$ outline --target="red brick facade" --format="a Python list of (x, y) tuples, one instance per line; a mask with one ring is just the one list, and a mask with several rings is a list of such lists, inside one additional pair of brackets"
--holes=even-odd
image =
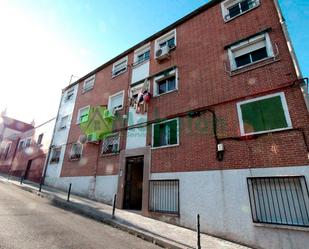
[[(12, 124), (10, 129), (12, 134), (9, 137), (5, 136), (2, 141), (4, 143), (12, 143), (8, 153), (5, 158), (1, 157), (0, 162), (0, 172), (18, 177), (22, 176), (26, 179), (36, 182), (40, 182), (42, 175), (45, 161), (48, 150), (50, 144), (50, 140), (54, 123), (53, 124), (54, 119), (53, 119), (37, 127), (35, 127), (29, 124), (24, 124), (22, 129), (12, 129)], [(37, 141), (39, 136), (41, 136), (41, 141)], [(21, 122), (16, 120), (13, 122)], [(21, 141), (23, 141), (23, 145), (21, 145)]]
[[(260, 6), (230, 21), (225, 23), (222, 16), (220, 4), (216, 4), (175, 27), (177, 35), (177, 47), (171, 54), (170, 58), (160, 63), (154, 59), (154, 43), (155, 37), (151, 41), (150, 68), (150, 76), (172, 66), (178, 66), (178, 91), (152, 98), (149, 105), (148, 116), (148, 122), (159, 118), (176, 117), (185, 112), (200, 108), (210, 108), (217, 116), (217, 129), (218, 137), (225, 147), (224, 161), (217, 161), (216, 156), (216, 142), (213, 132), (212, 115), (209, 111), (197, 118), (180, 117), (180, 127), (179, 146), (151, 150), (151, 172), (200, 171), (204, 170), (308, 165), (309, 161), (307, 144), (309, 144), (309, 116), (299, 86), (291, 86), (297, 78), (293, 64), (273, 0), (262, 0)], [(84, 144), (83, 157), (80, 161), (69, 161), (70, 143), (76, 142), (81, 133), (79, 126), (75, 124), (78, 111), (81, 107), (89, 106), (107, 105), (109, 95), (125, 90), (125, 108), (121, 110), (120, 115), (127, 113), (128, 107), (127, 90), (130, 84), (131, 67), (124, 73), (114, 78), (111, 76), (113, 60), (107, 66), (99, 68), (96, 77), (94, 89), (84, 94), (81, 86), (77, 96), (73, 117), (73, 123), (70, 130), (64, 163), (62, 169), (61, 176), (75, 176), (114, 175), (118, 173), (120, 161), (119, 155), (101, 157), (98, 144)], [(244, 138), (240, 138), (240, 130), (236, 104), (240, 101), (277, 92), (284, 92), (287, 102), (293, 129)], [(227, 72), (229, 65), (229, 61), (226, 46), (267, 29), (273, 47), (277, 55), (275, 60), (270, 59), (245, 68), (231, 74)], [(121, 150), (125, 149), (126, 132), (125, 127), (121, 134)], [(151, 145), (151, 125), (149, 125), (147, 135), (147, 145)], [(128, 64), (133, 64), (133, 48), (128, 54)], [(153, 79), (150, 79), (152, 92)], [(82, 87), (83, 81), (78, 82)]]

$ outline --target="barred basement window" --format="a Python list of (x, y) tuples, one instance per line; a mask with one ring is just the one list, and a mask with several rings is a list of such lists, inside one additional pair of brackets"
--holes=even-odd
[(81, 158), (82, 154), (83, 145), (79, 143), (75, 143), (73, 144), (72, 145), (72, 146), (70, 154), (70, 159), (73, 160), (77, 160)]
[(149, 211), (175, 214), (179, 214), (179, 180), (150, 180)]
[(60, 159), (61, 149), (61, 147), (55, 147), (54, 149), (53, 147), (52, 154), (51, 158), (50, 163), (58, 163)]
[(119, 134), (115, 134), (107, 137), (103, 140), (102, 147), (102, 154), (114, 154), (119, 152), (119, 144), (120, 138)]
[(306, 181), (304, 176), (287, 176), (285, 177), (269, 177), (247, 178), (248, 189), (253, 222), (258, 223), (263, 223), (283, 225), (287, 225), (309, 227), (309, 196)]

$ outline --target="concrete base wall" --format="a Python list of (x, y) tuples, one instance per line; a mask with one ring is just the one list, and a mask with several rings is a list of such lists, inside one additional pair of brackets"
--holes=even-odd
[(151, 174), (151, 179), (179, 179), (180, 189), (180, 217), (176, 219), (167, 215), (162, 215), (162, 219), (187, 227), (194, 229), (196, 228), (196, 215), (201, 214), (201, 231), (211, 234), (250, 245), (256, 248), (307, 248), (309, 241), (309, 229), (305, 228), (295, 228), (261, 224), (255, 225), (252, 220), (246, 177), (254, 176), (299, 175), (304, 175), (309, 184), (309, 166), (303, 166), (301, 167), (268, 168), (258, 169), (228, 170), (220, 171), (182, 172), (184, 173), (155, 173)]
[(94, 177), (89, 177), (85, 176), (81, 177), (59, 177), (61, 178), (56, 177), (52, 178), (53, 177), (47, 177), (44, 182), (49, 186), (66, 191), (68, 190), (70, 182), (73, 185), (71, 190), (73, 194), (75, 194), (87, 197), (101, 201), (108, 204), (112, 204), (113, 199), (115, 194), (117, 193), (118, 175), (114, 175), (110, 176), (97, 176), (95, 181)]

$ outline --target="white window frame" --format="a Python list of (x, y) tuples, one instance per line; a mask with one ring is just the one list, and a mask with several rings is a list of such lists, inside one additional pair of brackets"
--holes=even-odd
[(142, 55), (143, 54), (144, 54), (149, 51), (150, 54), (151, 50), (151, 46), (150, 43), (147, 43), (147, 44), (138, 49), (134, 51), (134, 61), (133, 63), (134, 67), (137, 67), (142, 64), (150, 60), (150, 56), (149, 54), (149, 58), (140, 62), (138, 62), (138, 56)]
[[(251, 38), (234, 45), (230, 46), (228, 49), (228, 55), (230, 63), (231, 69), (232, 71), (240, 69), (260, 62), (274, 57), (274, 53), (270, 38), (268, 33), (266, 31), (265, 33), (251, 37)], [(268, 57), (262, 59), (239, 67), (237, 67), (234, 54), (236, 51), (247, 47), (253, 46), (257, 43), (263, 41), (265, 42)]]
[[(84, 148), (83, 144), (82, 144), (78, 142), (74, 142), (76, 143), (72, 143), (70, 152), (69, 157), (69, 159), (73, 161), (78, 160), (80, 160), (82, 158), (83, 154), (83, 146)], [(81, 154), (80, 158), (71, 158), (73, 153), (72, 154), (73, 150), (73, 145), (75, 145), (76, 144), (80, 144), (81, 146), (81, 151), (80, 156)]]
[[(87, 92), (93, 89), (94, 88), (95, 80), (95, 75), (93, 75), (84, 80), (83, 85), (83, 92)], [(91, 86), (86, 88), (86, 85), (89, 84), (91, 84), (89, 85)]]
[[(40, 133), (38, 137), (37, 138), (37, 145), (42, 145), (42, 142), (44, 137), (44, 133)], [(40, 136), (42, 136), (42, 138), (40, 142), (41, 143), (38, 143), (39, 141)]]
[[(120, 91), (114, 94), (109, 96), (108, 103), (108, 110), (111, 111), (116, 111), (120, 110), (124, 108), (124, 90), (123, 90), (121, 91)], [(114, 109), (115, 110), (111, 110), (111, 106), (112, 98), (118, 95), (122, 95), (122, 106)]]
[[(75, 88), (70, 88), (72, 89), (68, 89), (65, 94), (65, 97), (64, 102), (68, 102), (73, 100), (74, 98), (75, 92)], [(68, 98), (69, 93), (72, 93), (72, 96), (69, 100)]]
[[(151, 141), (152, 139), (151, 144), (151, 149), (159, 149), (163, 148), (179, 146), (180, 136), (179, 138), (180, 133), (179, 128), (180, 127), (179, 124), (179, 118), (174, 118), (172, 119), (171, 119), (160, 122), (152, 124), (152, 130)], [(154, 147), (154, 126), (160, 124), (166, 123), (172, 121), (175, 120), (177, 121), (177, 143), (175, 144), (170, 145), (166, 145)]]
[[(271, 94), (248, 100), (239, 102), (237, 104), (237, 110), (239, 123), (241, 135), (242, 136), (252, 135), (259, 134), (274, 132), (278, 131), (287, 130), (293, 128), (292, 126), (292, 122), (290, 116), (287, 103), (284, 92), (281, 92), (277, 93)], [(245, 133), (244, 125), (241, 108), (241, 105), (266, 99), (274, 97), (280, 96), (282, 105), (282, 106), (287, 124), (287, 128), (281, 128), (269, 130), (261, 131), (257, 132)]]
[[(178, 91), (178, 68), (172, 69), (174, 70), (169, 71), (168, 75), (164, 75), (164, 74), (158, 76), (154, 78), (153, 91), (153, 96), (156, 97), (160, 96), (176, 91)], [(171, 90), (161, 94), (158, 93), (158, 83), (164, 79), (168, 79), (168, 78), (172, 77), (175, 76), (175, 89)]]
[(18, 150), (22, 150), (21, 149), (25, 148), (25, 146), (26, 142), (25, 144), (26, 140), (25, 139), (21, 139), (18, 144)]
[[(65, 115), (61, 117), (59, 125), (59, 129), (57, 130), (61, 130), (66, 129), (69, 121), (69, 116), (71, 115)], [(64, 126), (63, 125), (63, 119), (65, 119), (66, 117), (67, 119)]]
[[(30, 137), (29, 137), (25, 139), (26, 143), (24, 145), (25, 147), (23, 148), (31, 147), (32, 138)], [(28, 142), (29, 142), (29, 143), (28, 144)]]
[[(120, 150), (120, 133), (112, 133), (114, 134), (110, 134), (105, 137), (102, 142), (101, 151), (101, 155), (107, 155), (114, 154), (118, 154), (118, 153)], [(103, 152), (104, 145), (105, 139), (110, 138), (108, 137), (112, 137), (113, 136), (117, 136), (118, 138), (118, 152), (106, 153)]]
[(228, 22), (250, 11), (260, 6), (260, 0), (256, 0), (256, 6), (255, 6), (248, 10), (244, 11), (237, 15), (231, 18), (227, 19), (226, 18), (227, 15), (229, 15), (229, 13), (228, 9), (233, 6), (243, 1), (244, 0), (227, 0), (223, 2), (222, 1), (221, 6), (222, 14), (224, 22)]
[(3, 142), (5, 141), (3, 141), (0, 146), (0, 151), (4, 153), (2, 154), (1, 152), (0, 156), (0, 160), (5, 160), (7, 159), (11, 149), (12, 145), (12, 141)]
[(159, 44), (165, 42), (174, 37), (175, 43), (175, 47), (177, 47), (177, 36), (176, 29), (174, 29), (172, 30), (160, 37), (155, 40), (155, 50), (154, 57), (156, 53), (160, 48)]
[(78, 114), (77, 117), (76, 124), (81, 124), (80, 119), (81, 115), (80, 117), (81, 114), (81, 111), (85, 109), (88, 109), (88, 113), (90, 109), (90, 105), (83, 107), (78, 110)]
[[(112, 72), (112, 76), (113, 78), (118, 76), (126, 72), (128, 68), (128, 56), (127, 56), (123, 57), (123, 58), (119, 60), (114, 63), (113, 62)], [(115, 74), (115, 69), (117, 66), (118, 65), (124, 62), (125, 62), (126, 62), (125, 70), (122, 71), (122, 72)]]

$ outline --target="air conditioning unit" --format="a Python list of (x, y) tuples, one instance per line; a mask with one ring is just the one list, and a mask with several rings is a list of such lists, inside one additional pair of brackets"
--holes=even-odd
[(170, 49), (168, 46), (163, 46), (165, 47), (160, 48), (157, 50), (155, 55), (157, 60), (161, 60), (165, 59), (169, 57), (169, 53)]
[(105, 110), (103, 114), (103, 118), (106, 119), (114, 119), (115, 117), (114, 113), (108, 110)]
[(88, 134), (87, 137), (87, 143), (94, 143), (98, 142), (99, 139), (98, 138), (96, 134), (94, 133), (90, 134)]

